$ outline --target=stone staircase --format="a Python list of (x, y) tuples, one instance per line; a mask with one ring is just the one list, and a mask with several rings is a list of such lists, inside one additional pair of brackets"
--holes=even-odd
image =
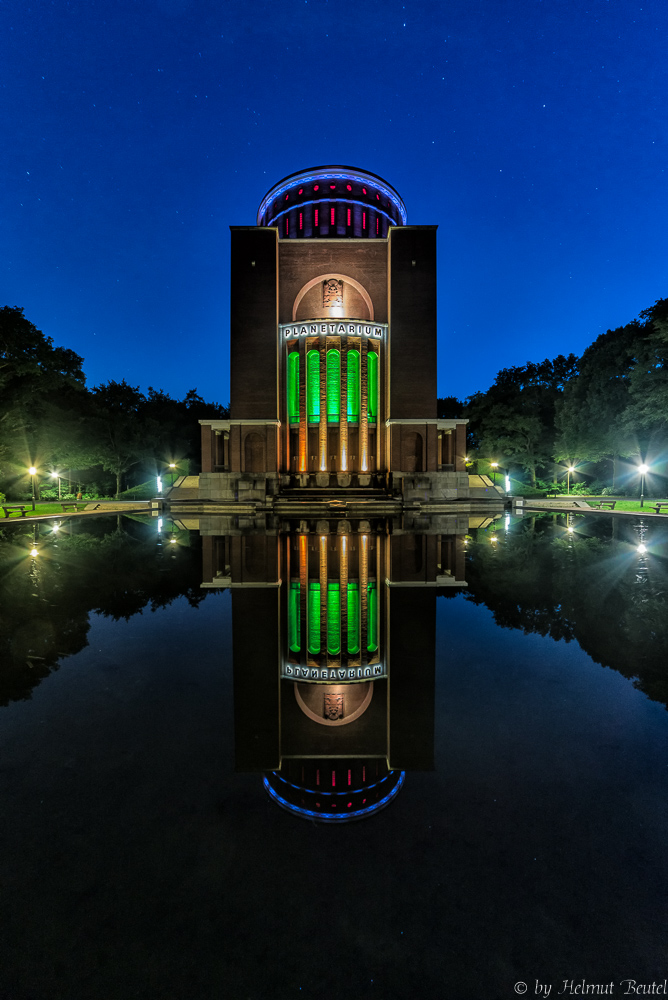
[(185, 500), (194, 500), (199, 499), (199, 476), (181, 476), (176, 479), (173, 486), (164, 493), (164, 497), (170, 501)]

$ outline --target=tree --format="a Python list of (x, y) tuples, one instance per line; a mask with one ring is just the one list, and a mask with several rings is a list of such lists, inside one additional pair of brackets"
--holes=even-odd
[(454, 396), (450, 396), (437, 399), (437, 417), (440, 419), (455, 419), (463, 417), (465, 405), (465, 403)]
[(639, 341), (635, 354), (635, 363), (628, 376), (628, 402), (623, 417), (624, 428), (631, 434), (646, 433), (658, 435), (664, 438), (668, 430), (668, 299), (657, 300), (653, 307), (640, 313), (640, 319), (644, 321), (643, 336)]
[(22, 308), (5, 306), (0, 309), (0, 464), (8, 471), (13, 466), (15, 471), (36, 460), (40, 450), (40, 441), (47, 413), (58, 412), (62, 415), (77, 408), (85, 395), (85, 377), (81, 367), (84, 360), (71, 350), (53, 346), (52, 338), (46, 336), (26, 319)]
[(556, 404), (566, 384), (577, 373), (577, 358), (572, 354), (537, 363), (529, 362), (526, 366), (504, 369), (498, 373), (494, 383), (486, 393), (477, 393), (468, 399), (465, 413), (469, 418), (472, 435), (482, 456), (500, 458), (508, 466), (517, 465), (524, 469), (535, 484), (537, 470), (550, 464), (554, 449), (554, 421)]
[(585, 351), (580, 360), (578, 375), (567, 384), (556, 410), (557, 437), (555, 443), (555, 457), (570, 462), (586, 459), (595, 461), (605, 458), (613, 458), (613, 484), (616, 477), (617, 457), (630, 455), (636, 447), (623, 418), (629, 402), (630, 375), (635, 364), (635, 356), (646, 333), (639, 323), (635, 322), (600, 335)]
[(100, 464), (105, 470), (113, 473), (116, 478), (116, 497), (120, 496), (124, 475), (143, 458), (154, 455), (159, 437), (159, 424), (142, 413), (147, 400), (137, 387), (131, 386), (123, 379), (120, 383), (113, 380), (92, 389), (93, 415), (88, 428), (88, 454), (92, 460), (90, 464)]

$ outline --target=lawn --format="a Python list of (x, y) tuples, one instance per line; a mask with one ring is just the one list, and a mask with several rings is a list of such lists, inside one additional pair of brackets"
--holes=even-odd
[[(40, 503), (39, 500), (36, 504), (35, 514), (51, 514), (62, 513), (62, 505), (56, 502), (54, 503)], [(14, 520), (22, 520), (25, 518), (16, 513), (12, 513), (9, 519)], [(5, 518), (5, 512), (0, 509), (0, 519)], [(25, 517), (32, 517), (32, 511), (27, 511)], [(11, 501), (7, 501), (7, 503), (11, 503)], [(29, 500), (26, 505), (30, 503)]]
[[(622, 498), (622, 499), (611, 497), (592, 497), (585, 495), (567, 494), (563, 494), (556, 496), (548, 497), (533, 497), (528, 499), (552, 499), (561, 502), (571, 500), (582, 500), (589, 503), (597, 503), (601, 501), (612, 500), (616, 499), (615, 510), (655, 514), (656, 512), (652, 507), (659, 502), (668, 502), (666, 499), (652, 498), (651, 499), (645, 498), (643, 507), (641, 509), (639, 500)], [(668, 508), (666, 508), (660, 513), (668, 515)]]
[[(645, 498), (643, 508), (640, 507), (640, 500), (625, 499), (617, 500), (615, 510), (656, 513), (652, 506), (659, 502), (668, 502), (666, 499), (659, 500), (654, 498), (650, 499)], [(668, 515), (668, 508), (664, 508), (662, 513)], [(585, 497), (580, 498), (586, 501), (590, 498)]]

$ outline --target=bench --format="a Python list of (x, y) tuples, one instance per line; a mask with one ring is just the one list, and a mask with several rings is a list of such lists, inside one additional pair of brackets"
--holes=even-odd
[(615, 500), (607, 500), (591, 501), (587, 501), (591, 507), (598, 509), (605, 509), (614, 510), (617, 502), (616, 498)]
[(25, 516), (28, 511), (33, 512), (32, 504), (7, 504), (9, 505), (1, 504), (6, 518), (9, 518), (11, 512), (18, 511), (21, 517)]
[(61, 501), (61, 505), (64, 513), (68, 510), (76, 511), (81, 507), (85, 507), (88, 503), (88, 501)]
[(648, 505), (652, 506), (657, 513), (661, 513), (661, 508), (668, 508), (668, 501), (663, 501), (654, 503)]

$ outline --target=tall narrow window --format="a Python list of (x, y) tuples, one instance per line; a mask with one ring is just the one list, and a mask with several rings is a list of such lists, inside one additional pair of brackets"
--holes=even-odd
[(289, 232), (289, 221), (288, 217), (286, 217), (285, 224), (285, 232), (287, 236)]
[(360, 411), (360, 355), (358, 350), (349, 350), (347, 354), (347, 418), (349, 422), (358, 422)]
[(347, 650), (349, 654), (358, 654), (360, 649), (359, 626), (360, 601), (359, 599), (359, 585), (358, 581), (349, 581), (347, 592)]
[(289, 423), (299, 423), (299, 352), (296, 350), (289, 352), (287, 360), (287, 397), (288, 415)]
[(335, 209), (332, 207), (330, 210), (330, 225), (333, 227), (335, 224)]
[(315, 212), (315, 226), (318, 227), (319, 223), (319, 211), (316, 207)]
[(321, 643), (320, 634), (320, 584), (316, 581), (309, 581), (307, 596), (307, 647), (310, 654), (314, 655), (320, 652)]
[(327, 418), (328, 422), (338, 422), (340, 417), (340, 351), (332, 349), (327, 352)]
[(341, 650), (340, 594), (340, 586), (338, 581), (328, 581), (327, 592), (327, 652), (331, 655), (338, 655)]
[(310, 350), (307, 355), (307, 418), (309, 422), (315, 422), (319, 421), (320, 415), (320, 391), (319, 387), (320, 371), (320, 364), (319, 351), (315, 350)]
[(349, 227), (351, 224), (351, 210), (349, 207), (347, 210), (347, 226)]
[(366, 213), (364, 210), (363, 215), (363, 229), (366, 229)]
[(368, 384), (368, 419), (372, 422), (376, 422), (378, 411), (378, 354), (371, 350), (368, 351), (367, 358)]
[(376, 223), (376, 234), (378, 237), (379, 233), (379, 218), (377, 218)]
[(303, 214), (301, 211), (299, 214), (299, 229), (302, 230), (303, 228)]
[(289, 592), (288, 619), (288, 639), (290, 652), (300, 652), (300, 585), (299, 581), (291, 581)]
[(368, 640), (367, 647), (369, 652), (376, 652), (378, 648), (378, 595), (375, 581), (369, 581), (368, 586), (368, 629), (367, 634)]

